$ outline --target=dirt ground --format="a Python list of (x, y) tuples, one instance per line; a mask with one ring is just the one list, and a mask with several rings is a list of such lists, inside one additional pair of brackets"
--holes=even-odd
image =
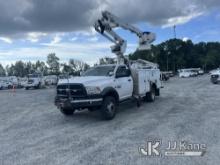
[[(186, 164), (204, 165), (208, 164), (212, 165), (220, 163), (220, 85), (214, 85), (210, 83), (208, 74), (200, 77), (180, 79), (181, 78), (173, 78), (164, 83), (164, 87), (161, 91), (161, 96), (157, 98), (154, 103), (143, 103), (141, 107), (137, 108), (135, 102), (128, 102), (120, 105), (118, 113), (115, 119), (111, 121), (105, 121), (101, 120), (98, 112), (91, 113), (86, 110), (81, 112), (76, 112), (75, 116), (67, 117), (63, 116), (53, 104), (55, 93), (55, 88), (38, 90), (27, 90), (19, 89), (14, 93), (8, 90), (0, 91), (0, 164), (4, 165), (27, 164), (49, 164), (53, 165), (60, 164), (77, 164), (92, 164), (96, 165), (101, 164), (105, 165), (110, 164), (114, 165), (131, 164), (149, 164), (177, 165)], [(162, 155), (161, 157), (149, 157), (141, 155), (138, 149), (142, 146), (145, 146), (148, 139), (160, 139), (164, 145), (169, 141), (185, 141), (193, 143), (197, 143), (206, 144), (207, 149), (203, 157), (167, 157)], [(162, 153), (164, 146), (161, 146)]]

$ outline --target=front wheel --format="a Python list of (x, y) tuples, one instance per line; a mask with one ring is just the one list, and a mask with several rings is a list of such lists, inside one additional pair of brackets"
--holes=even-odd
[(105, 96), (101, 109), (101, 113), (102, 117), (106, 120), (110, 120), (114, 118), (116, 114), (116, 110), (117, 106), (116, 104), (116, 100), (115, 98), (111, 96), (107, 96), (106, 98)]
[(41, 87), (41, 83), (40, 83), (34, 88), (36, 89), (40, 89)]
[(61, 108), (60, 110), (62, 114), (66, 115), (64, 116), (69, 116), (74, 114), (75, 110), (70, 108)]

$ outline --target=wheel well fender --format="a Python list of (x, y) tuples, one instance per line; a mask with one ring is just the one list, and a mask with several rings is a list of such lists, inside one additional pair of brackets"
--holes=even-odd
[(111, 96), (115, 98), (118, 105), (119, 103), (119, 96), (117, 91), (112, 87), (106, 87), (108, 88), (104, 88), (102, 92), (101, 93), (101, 94), (103, 98), (107, 96)]

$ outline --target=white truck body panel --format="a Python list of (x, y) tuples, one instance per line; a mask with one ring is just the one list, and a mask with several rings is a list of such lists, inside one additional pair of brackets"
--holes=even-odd
[(131, 69), (133, 79), (134, 83), (134, 95), (136, 95), (141, 96), (146, 95), (147, 92), (150, 92), (151, 88), (151, 83), (155, 83), (159, 89), (161, 87), (160, 76), (160, 70), (158, 69)]

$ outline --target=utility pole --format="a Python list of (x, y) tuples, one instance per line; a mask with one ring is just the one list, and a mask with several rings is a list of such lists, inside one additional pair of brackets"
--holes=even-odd
[(173, 26), (174, 35), (174, 39), (176, 39), (176, 25)]

